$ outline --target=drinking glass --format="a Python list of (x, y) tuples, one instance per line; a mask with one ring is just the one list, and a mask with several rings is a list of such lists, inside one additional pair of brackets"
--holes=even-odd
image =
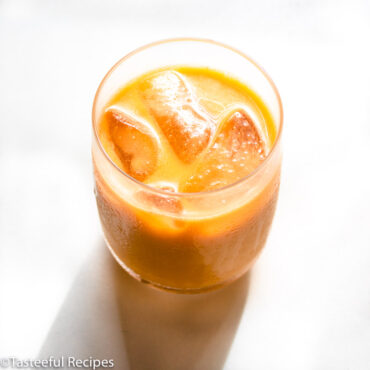
[[(92, 112), (93, 130), (92, 152), (97, 206), (106, 243), (117, 262), (134, 278), (159, 288), (185, 293), (194, 293), (216, 288), (233, 281), (247, 272), (256, 260), (266, 241), (275, 210), (280, 180), (281, 156), (281, 135), (283, 119), (282, 106), (278, 91), (270, 78), (254, 61), (236, 49), (214, 41), (197, 39), (173, 39), (153, 43), (131, 52), (115, 64), (103, 79), (96, 93)], [(249, 175), (223, 188), (196, 193), (175, 193), (153, 188), (136, 180), (116, 166), (106, 153), (99, 139), (98, 126), (107, 103), (120, 88), (137, 77), (151, 70), (178, 65), (208, 67), (233, 76), (253, 90), (264, 102), (273, 119), (277, 133), (272, 147), (265, 160)]]

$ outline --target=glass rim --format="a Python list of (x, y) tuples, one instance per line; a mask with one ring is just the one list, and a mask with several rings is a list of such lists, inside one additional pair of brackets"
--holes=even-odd
[[(92, 116), (93, 134), (100, 150), (113, 167), (129, 180), (149, 191), (163, 195), (169, 195), (177, 197), (198, 197), (211, 194), (219, 194), (231, 189), (247, 181), (263, 169), (270, 160), (275, 152), (277, 147), (281, 140), (283, 124), (283, 108), (281, 98), (278, 90), (272, 79), (262, 67), (247, 55), (236, 48), (220, 42), (205, 38), (195, 38), (181, 37), (179, 38), (172, 38), (164, 39), (146, 44), (133, 50), (120, 59), (111, 67), (102, 80), (99, 85), (94, 98), (92, 112)], [(138, 180), (131, 176), (116, 165), (105, 150), (101, 142), (97, 131), (96, 112), (97, 101), (101, 91), (106, 81), (121, 64), (132, 56), (137, 54), (147, 49), (160, 45), (170, 43), (176, 43), (179, 42), (197, 42), (215, 45), (233, 52), (244, 58), (258, 69), (266, 79), (272, 88), (277, 99), (279, 107), (279, 128), (274, 142), (271, 149), (266, 157), (252, 172), (238, 180), (220, 188), (198, 192), (173, 192), (155, 188)]]

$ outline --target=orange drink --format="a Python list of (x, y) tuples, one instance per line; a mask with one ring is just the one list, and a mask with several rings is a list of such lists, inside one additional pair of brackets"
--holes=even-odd
[(251, 267), (265, 243), (274, 214), (278, 194), (281, 158), (280, 137), (282, 122), (282, 110), (279, 96), (272, 82), (256, 64), (238, 51), (212, 41), (181, 39), (159, 42), (137, 50), (117, 63), (101, 83), (94, 102), (93, 117), (94, 135), (92, 148), (97, 206), (106, 242), (115, 258), (128, 273), (140, 280), (161, 288), (181, 292), (199, 292), (221, 286), (238, 278)]

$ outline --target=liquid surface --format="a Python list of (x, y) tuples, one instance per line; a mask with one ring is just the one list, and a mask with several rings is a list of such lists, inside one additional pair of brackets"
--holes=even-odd
[(275, 127), (272, 119), (262, 100), (249, 88), (233, 78), (206, 68), (184, 67), (174, 67), (154, 71), (139, 77), (121, 89), (110, 101), (100, 122), (99, 136), (105, 150), (117, 166), (136, 179), (151, 186), (170, 191), (185, 192), (197, 192), (217, 189), (235, 182), (251, 173), (266, 157), (275, 139)]

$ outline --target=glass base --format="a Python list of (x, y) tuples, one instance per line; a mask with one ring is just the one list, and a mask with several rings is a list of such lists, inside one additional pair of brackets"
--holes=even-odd
[(126, 273), (136, 280), (140, 282), (158, 290), (170, 292), (180, 294), (196, 294), (203, 293), (219, 289), (227, 285), (228, 285), (237, 280), (250, 270), (248, 269), (240, 275), (234, 278), (229, 280), (222, 283), (200, 288), (182, 289), (175, 288), (166, 286), (150, 281), (143, 279), (136, 273), (124, 264), (118, 257), (109, 243), (104, 236), (105, 243), (110, 251), (112, 255), (117, 262), (123, 269)]

